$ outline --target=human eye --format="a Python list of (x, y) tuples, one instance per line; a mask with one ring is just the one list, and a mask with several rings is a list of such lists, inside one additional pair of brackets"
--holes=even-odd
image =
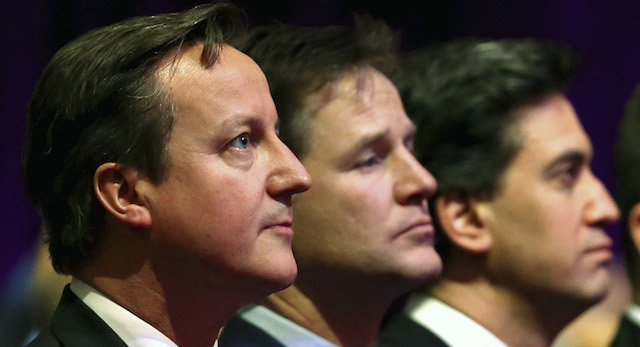
[(369, 167), (374, 166), (380, 163), (381, 161), (379, 158), (375, 157), (370, 157), (361, 161), (359, 164), (360, 167)]
[(382, 164), (384, 160), (380, 156), (376, 155), (371, 155), (369, 156), (363, 157), (362, 159), (358, 160), (355, 166), (355, 169), (365, 173), (374, 171), (374, 170)]
[(558, 174), (557, 176), (562, 186), (569, 189), (573, 187), (577, 182), (582, 171), (582, 165), (575, 162), (570, 162), (572, 163), (567, 163), (559, 168)]
[(581, 178), (583, 171), (589, 168), (590, 158), (587, 154), (579, 151), (569, 151), (561, 155), (549, 165), (545, 171), (545, 177), (556, 186), (563, 190), (571, 190)]
[(250, 134), (244, 133), (240, 135), (231, 140), (229, 144), (230, 147), (243, 150), (248, 148), (249, 147), (251, 143), (249, 135)]

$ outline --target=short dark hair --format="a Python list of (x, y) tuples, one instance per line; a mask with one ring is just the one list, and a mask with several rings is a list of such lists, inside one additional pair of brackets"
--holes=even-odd
[(640, 200), (640, 157), (640, 114), (640, 85), (638, 85), (627, 102), (624, 114), (619, 125), (618, 134), (614, 148), (615, 180), (615, 198), (620, 210), (622, 219), (626, 223), (622, 223), (624, 255), (629, 277), (634, 288), (640, 288), (640, 277), (638, 273), (640, 269), (640, 258), (638, 254), (638, 250), (629, 235), (628, 222), (631, 210)]
[(554, 92), (562, 92), (568, 82), (576, 74), (581, 58), (577, 51), (568, 46), (555, 42), (529, 39), (505, 39), (497, 40), (473, 38), (460, 38), (410, 52), (404, 56), (402, 66), (407, 70), (397, 82), (406, 111), (418, 126), (415, 141), (416, 155), (419, 160), (435, 177), (438, 183), (438, 191), (430, 202), (438, 237), (436, 247), (443, 257), (447, 256), (449, 246), (442, 234), (434, 208), (438, 196), (449, 196), (483, 198), (491, 198), (499, 191), (502, 177), (509, 163), (520, 147), (517, 124), (519, 108), (536, 103)]
[(519, 144), (510, 134), (511, 126), (517, 118), (514, 113), (518, 108), (535, 103), (554, 92), (562, 92), (566, 84), (576, 73), (580, 59), (578, 53), (570, 47), (549, 41), (538, 41), (529, 39), (513, 40), (486, 40), (474, 38), (461, 38), (407, 53), (403, 65), (407, 73), (397, 82), (407, 113), (417, 123), (416, 146), (416, 156), (438, 180), (439, 194), (461, 194), (475, 196), (491, 196), (499, 187), (499, 181), (509, 161), (516, 152)]
[(154, 182), (161, 181), (170, 153), (165, 146), (175, 118), (170, 95), (161, 88), (155, 77), (156, 66), (165, 55), (177, 54), (181, 48), (202, 41), (205, 47), (200, 60), (204, 68), (214, 64), (222, 47), (245, 28), (245, 17), (241, 10), (231, 3), (219, 2), (198, 6), (188, 11), (144, 17), (137, 17), (88, 32), (61, 48), (48, 63), (35, 87), (29, 107), (27, 123), (27, 136), (23, 158), (23, 175), (27, 192), (34, 201), (45, 223), (53, 266), (60, 273), (71, 273), (89, 257), (99, 241), (105, 211), (96, 198), (92, 186), (94, 171), (104, 162), (116, 162), (128, 168), (134, 168)]
[(306, 98), (322, 89), (331, 83), (368, 66), (372, 66), (384, 74), (393, 74), (396, 70), (397, 38), (389, 26), (382, 22), (367, 16), (354, 16), (354, 25), (335, 25), (323, 27), (301, 27), (284, 24), (274, 24), (254, 28), (237, 47), (255, 60), (267, 77), (278, 112), (280, 124), (280, 136), (298, 157), (303, 157), (307, 150), (306, 145), (307, 132), (309, 111)]

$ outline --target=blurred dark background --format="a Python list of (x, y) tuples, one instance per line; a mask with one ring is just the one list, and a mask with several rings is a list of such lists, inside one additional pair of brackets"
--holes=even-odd
[[(612, 150), (619, 119), (626, 101), (640, 77), (640, 19), (640, 1), (561, 0), (514, 1), (510, 0), (397, 0), (389, 2), (324, 0), (316, 1), (284, 1), (234, 1), (247, 11), (251, 26), (277, 21), (301, 25), (322, 25), (346, 23), (352, 13), (367, 13), (385, 21), (400, 32), (402, 50), (407, 50), (460, 36), (503, 38), (535, 37), (552, 39), (571, 44), (587, 56), (582, 73), (569, 90), (569, 94), (594, 144), (595, 156), (592, 169), (613, 190)], [(43, 68), (54, 52), (68, 41), (93, 28), (113, 23), (128, 17), (183, 10), (202, 2), (187, 0), (139, 0), (135, 1), (95, 0), (27, 0), (23, 1), (1, 1), (0, 10), (1, 59), (0, 134), (0, 287), (5, 288), (12, 271), (29, 262), (37, 236), (40, 222), (33, 205), (24, 194), (20, 172), (26, 108), (31, 91)], [(614, 226), (610, 231), (618, 241), (620, 227)]]

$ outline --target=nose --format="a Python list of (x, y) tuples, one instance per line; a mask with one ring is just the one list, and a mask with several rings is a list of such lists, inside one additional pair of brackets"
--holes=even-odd
[(603, 183), (590, 172), (588, 173), (591, 177), (592, 186), (590, 199), (585, 212), (585, 217), (589, 225), (606, 225), (611, 224), (619, 220), (620, 216), (619, 209)]
[(270, 167), (270, 173), (267, 182), (267, 193), (275, 198), (283, 198), (287, 200), (286, 203), (290, 205), (289, 201), (292, 195), (306, 191), (311, 187), (311, 179), (305, 168), (299, 160), (291, 151), (277, 136), (273, 148), (268, 158), (268, 164)]
[(394, 167), (396, 178), (394, 188), (394, 194), (396, 199), (401, 205), (414, 204), (422, 204), (430, 197), (434, 194), (437, 188), (437, 184), (435, 179), (417, 160), (411, 152), (403, 148), (398, 159), (398, 165)]

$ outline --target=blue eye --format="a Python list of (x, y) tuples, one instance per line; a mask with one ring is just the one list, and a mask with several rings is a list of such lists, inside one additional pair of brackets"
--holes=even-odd
[(230, 146), (235, 148), (242, 149), (246, 149), (249, 147), (250, 141), (248, 134), (245, 133), (240, 135), (235, 138), (230, 142)]

